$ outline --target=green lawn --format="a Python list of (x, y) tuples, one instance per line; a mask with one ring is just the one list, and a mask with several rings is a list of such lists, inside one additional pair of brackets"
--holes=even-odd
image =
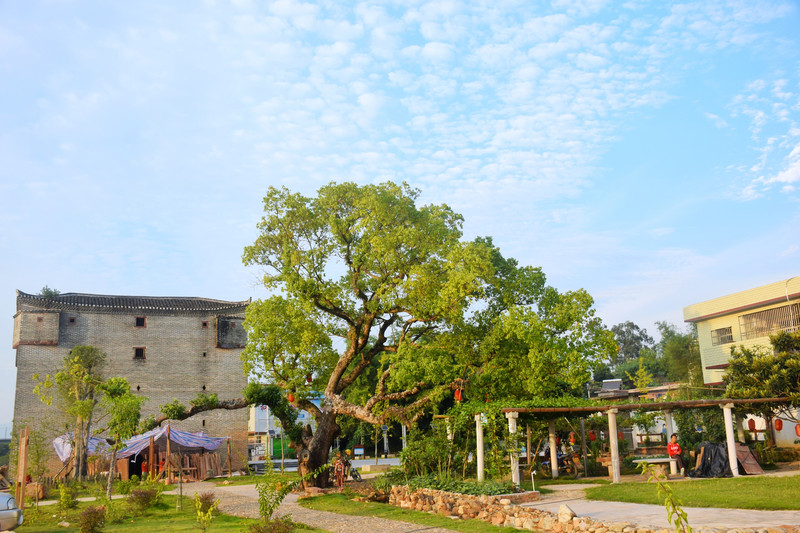
[[(800, 477), (748, 477), (721, 479), (693, 480), (668, 483), (677, 497), (685, 507), (711, 507), (768, 510), (800, 510)], [(654, 504), (664, 504), (658, 499), (656, 483), (630, 483), (610, 484), (585, 490), (588, 499)]]
[(491, 532), (496, 533), (518, 533), (518, 529), (499, 527), (477, 520), (455, 520), (439, 515), (405, 509), (386, 504), (370, 502), (357, 502), (349, 499), (343, 494), (335, 493), (300, 500), (300, 505), (311, 509), (334, 512), (338, 514), (360, 516), (369, 516), (413, 523), (429, 527), (439, 527), (467, 533)]
[[(123, 532), (130, 533), (159, 531), (180, 532), (198, 532), (193, 500), (189, 497), (184, 497), (182, 511), (176, 510), (177, 496), (163, 496), (163, 503), (151, 509), (142, 516), (128, 517), (120, 523), (105, 525), (104, 532), (110, 533)], [(51, 533), (55, 531), (67, 533), (74, 533), (79, 531), (78, 515), (91, 504), (81, 503), (78, 508), (63, 512), (58, 510), (56, 506), (41, 506), (38, 511), (28, 507), (25, 512), (25, 522), (14, 532), (27, 533)], [(226, 515), (218, 515), (214, 519), (209, 530), (215, 532), (243, 532), (248, 525), (257, 521)], [(298, 524), (295, 530), (307, 532), (314, 529)], [(62, 521), (70, 522), (71, 526), (66, 528), (57, 526)]]
[[(257, 475), (253, 474), (249, 475), (233, 476), (229, 478), (214, 478), (207, 480), (214, 483), (218, 486), (243, 485), (252, 485), (264, 479), (264, 475)], [(286, 472), (282, 474), (278, 471), (274, 471), (274, 475), (286, 481), (294, 481), (298, 479), (298, 476), (297, 472)]]

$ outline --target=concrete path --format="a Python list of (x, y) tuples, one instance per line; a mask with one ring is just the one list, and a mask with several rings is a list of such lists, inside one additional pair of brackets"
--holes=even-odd
[[(566, 504), (579, 516), (585, 516), (606, 522), (627, 522), (642, 528), (659, 529), (670, 527), (664, 506), (643, 504), (588, 500), (584, 496), (584, 489), (598, 485), (586, 484), (547, 485), (546, 487), (556, 493), (548, 495), (541, 501), (523, 505), (557, 513), (561, 505)], [(754, 529), (787, 526), (800, 526), (800, 511), (765, 511), (734, 509), (684, 507), (690, 524), (694, 528), (717, 528), (726, 530), (740, 528)], [(766, 474), (773, 477), (796, 476), (800, 474), (800, 469)], [(685, 478), (686, 482), (692, 482), (690, 478)]]
[[(588, 500), (583, 497), (583, 491), (578, 488), (586, 488), (593, 485), (572, 486), (568, 485), (550, 485), (548, 489), (554, 489), (558, 492), (542, 502), (534, 502), (523, 506), (546, 510), (557, 514), (561, 505), (566, 504), (580, 517), (584, 516), (606, 522), (629, 523), (641, 528), (656, 529), (665, 529), (670, 527), (664, 506), (641, 504)], [(694, 528), (718, 528), (726, 530), (740, 528), (763, 528), (800, 525), (800, 511), (761, 511), (751, 510), (685, 507), (689, 523)]]

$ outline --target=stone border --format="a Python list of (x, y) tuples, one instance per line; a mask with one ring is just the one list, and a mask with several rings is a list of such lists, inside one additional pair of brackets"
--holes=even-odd
[[(402, 508), (438, 514), (455, 518), (481, 520), (495, 525), (520, 529), (553, 533), (583, 532), (596, 533), (671, 533), (674, 529), (652, 529), (645, 527), (640, 527), (628, 522), (608, 522), (596, 521), (587, 517), (577, 517), (567, 504), (562, 504), (557, 515), (547, 511), (529, 507), (524, 507), (517, 504), (538, 500), (539, 492), (520, 493), (513, 495), (489, 496), (476, 496), (453, 493), (430, 489), (420, 489), (413, 491), (407, 486), (393, 486), (389, 498), (389, 503)], [(800, 533), (800, 526), (783, 526), (768, 528), (738, 528), (733, 531), (739, 533)], [(727, 528), (705, 527), (693, 528), (698, 532), (720, 533), (731, 531)], [(516, 505), (511, 501), (512, 496), (517, 498)]]
[(539, 500), (539, 492), (529, 492), (510, 495), (490, 496), (476, 496), (453, 493), (430, 489), (420, 489), (413, 491), (407, 486), (393, 486), (389, 498), (389, 503), (404, 508), (466, 519), (477, 519), (497, 525), (529, 530), (559, 533), (575, 531), (593, 531), (597, 533), (604, 533), (612, 530), (599, 527), (603, 525), (586, 518), (577, 518), (568, 506), (562, 505), (558, 515), (542, 510), (521, 506), (517, 504)]

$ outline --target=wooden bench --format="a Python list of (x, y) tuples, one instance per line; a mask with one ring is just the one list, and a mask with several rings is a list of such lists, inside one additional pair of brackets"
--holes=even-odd
[(666, 478), (669, 478), (666, 472), (666, 464), (669, 463), (670, 471), (670, 475), (678, 475), (677, 459), (667, 458), (648, 458), (635, 460), (632, 462), (638, 464), (645, 462), (652, 465), (657, 475), (662, 475)]

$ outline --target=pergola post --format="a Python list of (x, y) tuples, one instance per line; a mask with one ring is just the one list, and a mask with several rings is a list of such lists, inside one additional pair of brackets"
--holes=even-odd
[(732, 412), (733, 404), (731, 403), (720, 405), (723, 410), (727, 446), (730, 468), (734, 477), (739, 477), (738, 464), (737, 459)]
[(675, 429), (674, 420), (672, 415), (672, 411), (666, 410), (664, 413), (666, 433), (667, 442), (669, 442), (672, 434), (675, 433)]
[(619, 409), (613, 408), (607, 411), (609, 426), (609, 444), (611, 456), (612, 474), (612, 483), (620, 483), (620, 464), (618, 444), (618, 433), (616, 419), (616, 415)]
[(484, 439), (482, 421), (482, 414), (475, 414), (476, 428), (476, 451), (477, 473), (477, 480), (480, 482), (484, 480)]
[[(512, 482), (515, 486), (519, 486), (520, 482), (519, 475), (519, 460), (517, 451), (513, 448), (510, 454), (511, 462), (511, 478)], [(508, 420), (509, 428), (509, 434), (514, 436), (517, 432), (517, 426), (518, 412), (507, 412), (506, 416)]]
[(558, 478), (558, 466), (557, 453), (556, 442), (555, 425), (555, 421), (551, 419), (548, 424), (549, 428), (549, 445), (550, 453), (551, 475), (553, 479)]

